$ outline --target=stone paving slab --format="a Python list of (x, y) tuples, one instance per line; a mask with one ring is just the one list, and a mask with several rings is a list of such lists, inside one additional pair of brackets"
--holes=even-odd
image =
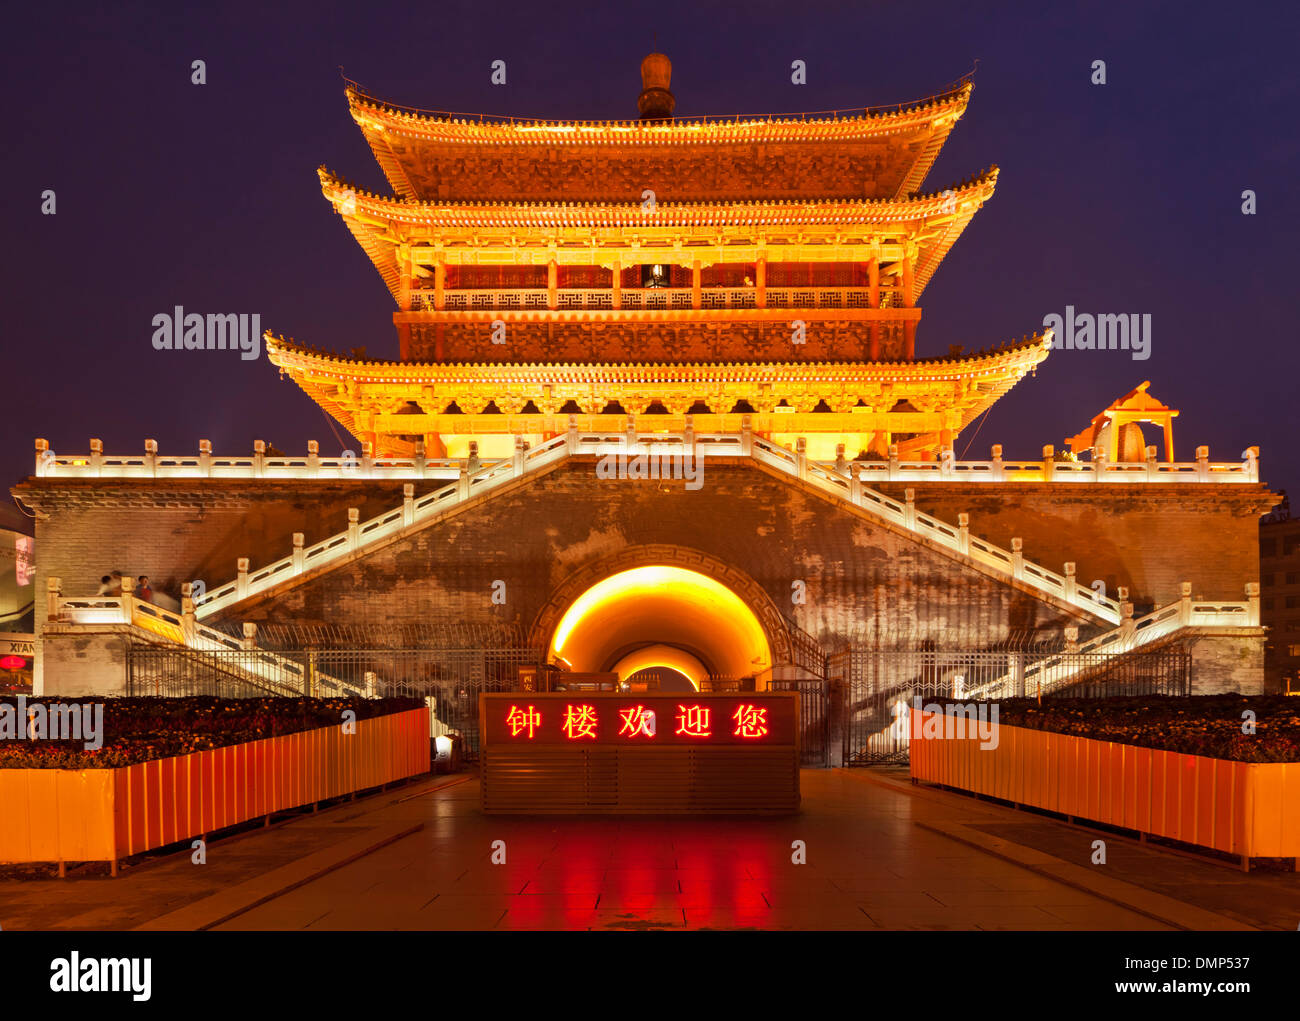
[[(1116, 893), (1126, 904), (1143, 906), (1171, 918), (1190, 903), (1183, 927), (1200, 930), (1213, 928), (1232, 929), (1272, 928), (1294, 931), (1300, 924), (1300, 875), (1289, 871), (1243, 873), (1235, 864), (1219, 864), (1161, 849), (1084, 826), (1069, 824), (1051, 817), (982, 801), (956, 792), (925, 786), (913, 786), (904, 774), (866, 776), (871, 782), (896, 785), (899, 790), (947, 806), (953, 813), (951, 826), (939, 827), (954, 837), (1003, 855), (1007, 853), (1050, 880), (1082, 883), (1103, 894)], [(1094, 840), (1106, 841), (1107, 863), (1103, 866), (1091, 864)], [(1111, 885), (1117, 881), (1144, 891), (1146, 895)]]
[[(905, 770), (805, 771), (803, 811), (782, 819), (485, 817), (479, 809), (477, 783), (473, 776), (436, 787), (425, 781), (213, 845), (212, 865), (200, 869), (181, 859), (96, 882), (50, 880), (0, 884), (0, 922), (4, 927), (171, 928), (206, 926), (237, 930), (428, 930), (547, 929), (655, 930), (720, 929), (1142, 930), (1242, 924), (1194, 898), (1144, 888), (1141, 868), (1108, 888), (1089, 867), (1063, 856), (1066, 849), (1091, 842), (1091, 835), (1050, 819), (1031, 819), (1039, 842), (1060, 841), (1061, 856), (995, 827), (1025, 826), (1026, 813), (908, 784)], [(1209, 866), (1138, 847), (1161, 863), (1166, 884)], [(1260, 879), (1225, 870), (1225, 886), (1268, 891)], [(491, 863), (493, 840), (506, 841), (507, 864)], [(807, 865), (791, 863), (793, 840), (806, 845)], [(1276, 875), (1267, 880), (1292, 893), (1300, 889)]]
[[(212, 927), (339, 869), (393, 842), (417, 833), (423, 826), (396, 824), (366, 830), (353, 838), (195, 901), (136, 927), (140, 930), (192, 931)], [(368, 894), (371, 913), (380, 908), (382, 901)]]

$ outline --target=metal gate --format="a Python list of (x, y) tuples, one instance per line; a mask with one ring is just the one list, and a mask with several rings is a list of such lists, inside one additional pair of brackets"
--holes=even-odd
[(1190, 653), (1183, 647), (1171, 646), (1119, 655), (1052, 651), (1036, 648), (1001, 650), (874, 649), (851, 647), (828, 657), (828, 679), (837, 696), (844, 765), (906, 764), (910, 740), (908, 708), (915, 699), (945, 701), (993, 700), (1018, 697), (1062, 697), (1091, 698), (1151, 694), (1185, 695), (1190, 692)]

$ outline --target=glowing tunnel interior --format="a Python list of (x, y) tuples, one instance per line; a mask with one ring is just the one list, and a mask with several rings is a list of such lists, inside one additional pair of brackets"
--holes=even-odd
[(708, 677), (710, 671), (697, 657), (682, 649), (663, 644), (656, 644), (639, 648), (620, 659), (612, 668), (619, 676), (620, 681), (624, 681), (641, 670), (658, 667), (665, 667), (675, 671), (687, 679), (696, 690), (700, 689), (702, 680)]
[(759, 673), (771, 666), (771, 650), (761, 623), (745, 601), (725, 585), (704, 574), (683, 568), (657, 565), (634, 568), (611, 575), (583, 592), (567, 609), (556, 628), (550, 646), (551, 657), (562, 659), (576, 672), (618, 671), (621, 680), (645, 668), (663, 666), (683, 674), (698, 688), (700, 680), (709, 674), (740, 677)]

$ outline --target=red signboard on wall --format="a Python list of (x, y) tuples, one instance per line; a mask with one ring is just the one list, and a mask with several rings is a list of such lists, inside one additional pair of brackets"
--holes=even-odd
[(770, 746), (796, 744), (795, 705), (788, 695), (766, 696), (760, 692), (723, 696), (680, 696), (614, 695), (578, 692), (542, 696), (524, 691), (517, 694), (488, 696), (485, 703), (486, 712), (480, 723), (487, 744), (497, 746), (538, 744), (559, 745), (589, 744), (657, 747), (691, 745), (711, 747), (733, 745)]
[(481, 802), (484, 812), (508, 814), (786, 814), (799, 810), (799, 706), (796, 694), (780, 692), (674, 695), (579, 691), (521, 692), (480, 694)]

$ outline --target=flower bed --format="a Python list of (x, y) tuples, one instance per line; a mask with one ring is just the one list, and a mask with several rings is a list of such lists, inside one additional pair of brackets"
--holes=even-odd
[[(1144, 715), (1136, 703), (1154, 699), (1121, 699), (1038, 707), (1021, 699), (1000, 704), (995, 741), (983, 742), (975, 733), (945, 735), (945, 727), (914, 726), (910, 750), (911, 777), (1073, 817), (1237, 855), (1247, 869), (1252, 858), (1300, 858), (1300, 762), (1291, 761), (1241, 761), (1169, 749), (1192, 746), (1231, 749), (1242, 755), (1285, 755), (1288, 738), (1254, 746), (1239, 744), (1226, 727), (1230, 722), (1240, 735), (1243, 708), (1258, 710), (1265, 699), (1222, 697), (1222, 705), (1203, 719), (1183, 715), (1178, 705), (1162, 703), (1154, 717)], [(1268, 716), (1275, 735), (1287, 735), (1291, 726), (1283, 716)], [(1057, 731), (1053, 726), (1111, 735), (1109, 741)], [(1204, 699), (1177, 699), (1188, 715)], [(1118, 726), (1125, 714), (1140, 722), (1129, 731)], [(1137, 739), (1159, 741), (1165, 748), (1137, 744)], [(1085, 709), (1096, 718), (1082, 718)]]
[[(39, 768), (0, 768), (0, 802), (5, 808), (0, 831), (0, 862), (118, 861), (122, 857), (184, 841), (272, 813), (338, 797), (430, 771), (429, 712), (420, 700), (314, 700), (120, 699), (113, 714), (116, 739), (104, 746), (130, 762), (119, 766), (96, 753), (91, 767), (61, 768), (45, 756)], [(140, 712), (135, 730), (120, 711), (128, 703), (154, 703)], [(350, 707), (357, 712), (356, 726), (344, 728), (342, 712)], [(178, 748), (191, 749), (186, 754), (168, 754)], [(256, 737), (267, 730), (276, 736)]]
[[(0, 768), (94, 769), (119, 767), (338, 724), (347, 710), (353, 712), (357, 721), (423, 707), (423, 700), (411, 698), (368, 699), (354, 698), (267, 698), (223, 699), (212, 697), (51, 698), (27, 698), (22, 704), (29, 710), (38, 705), (103, 707), (102, 748), (86, 749), (84, 740), (24, 740), (0, 738)], [(0, 706), (19, 707), (17, 697), (2, 697)]]
[[(1012, 699), (999, 702), (999, 722), (1017, 727), (1242, 762), (1300, 762), (1300, 698), (1283, 696), (1216, 695), (1212, 696), (1143, 696), (1100, 699), (1048, 699), (1040, 704), (1034, 699)], [(1246, 711), (1254, 714), (1254, 733), (1243, 733)]]

